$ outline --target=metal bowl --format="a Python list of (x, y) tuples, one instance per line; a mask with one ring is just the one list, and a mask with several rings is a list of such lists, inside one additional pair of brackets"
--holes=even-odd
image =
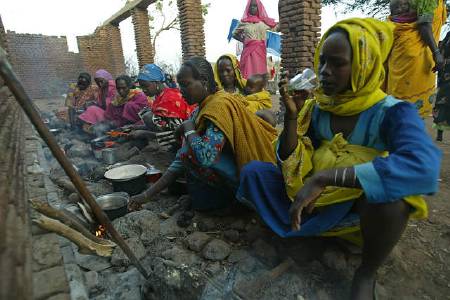
[(146, 167), (142, 165), (123, 165), (109, 170), (105, 173), (104, 177), (109, 180), (112, 184), (115, 192), (125, 192), (131, 195), (136, 195), (140, 193), (146, 189), (147, 185), (147, 181), (145, 175), (147, 171)]
[(127, 212), (127, 208), (129, 197), (127, 193), (121, 192), (118, 192), (110, 194), (104, 195), (97, 198), (96, 201), (109, 218), (111, 220), (124, 216)]

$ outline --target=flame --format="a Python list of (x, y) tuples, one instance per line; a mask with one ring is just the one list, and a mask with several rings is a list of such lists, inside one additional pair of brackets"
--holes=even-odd
[(95, 234), (98, 238), (99, 237), (103, 238), (105, 234), (106, 230), (104, 226), (103, 225), (99, 225), (97, 229), (96, 231), (95, 229)]

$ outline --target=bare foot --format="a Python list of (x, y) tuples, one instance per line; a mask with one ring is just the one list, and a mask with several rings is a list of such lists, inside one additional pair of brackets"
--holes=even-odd
[(351, 295), (351, 300), (371, 300), (375, 299), (374, 291), (375, 285), (375, 274), (370, 274), (364, 273), (358, 269), (357, 269), (353, 278), (352, 284)]

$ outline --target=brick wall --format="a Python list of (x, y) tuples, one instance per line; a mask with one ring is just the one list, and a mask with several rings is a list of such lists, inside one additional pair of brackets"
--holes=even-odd
[(119, 27), (114, 25), (109, 24), (97, 28), (94, 33), (90, 35), (77, 37), (79, 51), (83, 69), (93, 75), (97, 69), (104, 69), (110, 72), (114, 77), (125, 73), (125, 66)]
[(9, 49), (10, 60), (17, 75), (24, 85), (31, 98), (44, 98), (58, 96), (66, 92), (68, 84), (76, 80), (81, 70), (81, 66), (79, 54), (70, 52), (68, 50), (66, 37), (46, 36), (38, 34), (19, 34), (9, 30), (6, 35)]
[(321, 17), (321, 0), (279, 0), (280, 30), (283, 34), (282, 39), (282, 67), (288, 70), (292, 76), (305, 68), (312, 68), (313, 64), (315, 48), (320, 37)]
[(193, 56), (205, 56), (205, 36), (203, 27), (204, 21), (202, 14), (201, 4), (201, 0), (177, 0), (180, 22), (183, 60), (186, 60)]
[[(32, 278), (31, 236), (26, 195), (24, 184), (24, 149), (25, 139), (23, 135), (24, 124), (23, 119), (23, 113), (8, 89), (0, 79), (0, 134), (0, 193), (1, 197), (0, 206), (0, 299), (32, 299)], [(6, 36), (0, 16), (0, 41), (2, 48), (6, 48)]]
[(142, 9), (136, 8), (132, 10), (132, 20), (134, 28), (135, 37), (136, 45), (136, 50), (140, 69), (143, 65), (153, 63), (154, 61), (154, 53), (151, 39), (149, 23), (149, 18), (147, 9)]

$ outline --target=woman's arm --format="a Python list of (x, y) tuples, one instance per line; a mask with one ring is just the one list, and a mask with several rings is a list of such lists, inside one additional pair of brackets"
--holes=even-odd
[(194, 122), (190, 121), (185, 121), (183, 125), (184, 134), (188, 144), (196, 161), (200, 166), (205, 168), (209, 167), (214, 163), (220, 159), (221, 153), (226, 142), (226, 138), (222, 131), (211, 122), (207, 122), (205, 133), (203, 135), (199, 135), (195, 130)]
[(443, 68), (444, 64), (444, 60), (442, 55), (440, 52), (433, 35), (432, 28), (432, 24), (429, 22), (423, 22), (417, 24), (417, 28), (423, 41), (430, 49), (433, 55), (433, 58), (435, 62), (436, 66), (435, 65), (435, 70), (440, 70)]

